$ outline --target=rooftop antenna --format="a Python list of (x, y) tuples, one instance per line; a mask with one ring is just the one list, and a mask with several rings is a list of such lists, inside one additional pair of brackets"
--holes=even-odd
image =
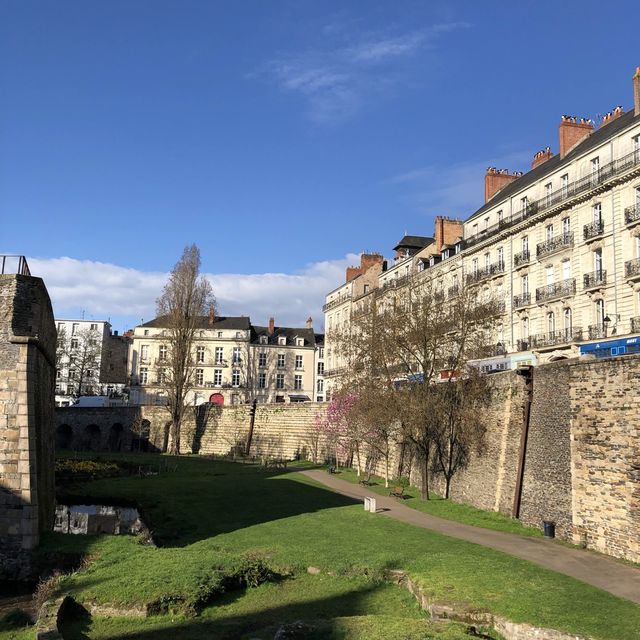
[(83, 308), (82, 313), (82, 318), (84, 321), (85, 315), (85, 311)]

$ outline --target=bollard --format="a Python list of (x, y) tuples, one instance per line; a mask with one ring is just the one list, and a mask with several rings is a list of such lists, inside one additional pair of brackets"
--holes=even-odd
[(364, 507), (365, 511), (369, 511), (370, 509), (370, 499), (369, 497), (365, 497), (364, 500)]
[(372, 513), (376, 513), (376, 499), (372, 497), (370, 497), (369, 500), (369, 511)]

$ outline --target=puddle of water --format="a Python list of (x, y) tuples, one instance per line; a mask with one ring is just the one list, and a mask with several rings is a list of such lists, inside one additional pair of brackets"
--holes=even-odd
[(146, 531), (146, 527), (141, 519), (137, 509), (129, 507), (122, 507), (103, 505), (58, 505), (56, 509), (54, 531), (59, 533), (82, 534), (90, 534), (105, 533), (117, 535), (127, 534), (134, 535)]

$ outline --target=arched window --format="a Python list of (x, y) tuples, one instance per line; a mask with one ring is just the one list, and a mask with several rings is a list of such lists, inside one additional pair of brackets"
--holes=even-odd
[(547, 323), (548, 333), (551, 334), (555, 332), (555, 316), (553, 312), (549, 312), (547, 315)]

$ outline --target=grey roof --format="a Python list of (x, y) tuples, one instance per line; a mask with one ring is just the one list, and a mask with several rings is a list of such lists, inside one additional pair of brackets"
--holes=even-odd
[[(197, 327), (201, 329), (216, 329), (221, 330), (225, 329), (232, 330), (249, 330), (251, 326), (249, 317), (244, 316), (236, 317), (216, 317), (213, 326), (209, 325), (209, 315), (199, 316)], [(170, 324), (167, 320), (168, 316), (161, 316), (139, 326), (153, 328), (165, 328)]]
[(278, 338), (282, 336), (286, 337), (287, 341), (287, 345), (294, 345), (294, 338), (304, 338), (304, 347), (311, 347), (315, 346), (315, 334), (313, 329), (301, 328), (279, 327), (275, 327), (273, 334), (269, 334), (268, 327), (254, 325), (252, 328), (252, 336), (251, 341), (258, 343), (261, 336), (268, 336), (268, 344), (278, 344)]
[(635, 116), (634, 111), (630, 110), (621, 116), (594, 131), (563, 157), (558, 154), (529, 171), (506, 186), (466, 220), (470, 220), (492, 208), (503, 201), (534, 183), (568, 165), (577, 157), (587, 152), (619, 134), (623, 130), (633, 124), (635, 120), (640, 121), (640, 116)]
[(411, 235), (405, 235), (400, 241), (393, 249), (396, 250), (403, 248), (421, 249), (430, 244), (434, 242), (434, 238), (430, 237), (419, 236)]

